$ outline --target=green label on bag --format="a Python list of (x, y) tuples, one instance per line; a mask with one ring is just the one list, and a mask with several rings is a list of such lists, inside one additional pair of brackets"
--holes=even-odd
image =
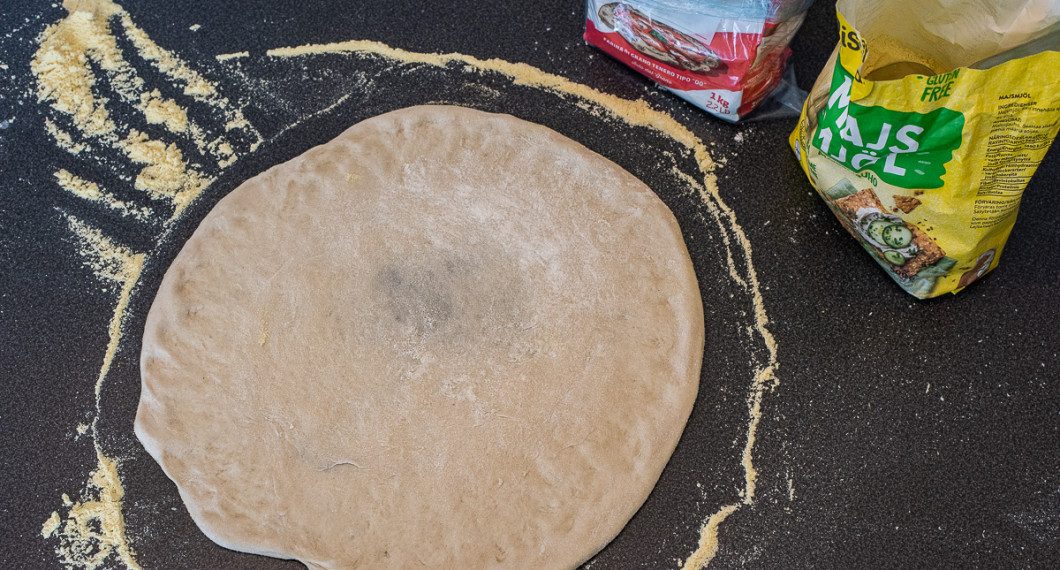
[(886, 183), (903, 188), (929, 189), (942, 187), (946, 164), (961, 145), (965, 118), (960, 112), (941, 108), (926, 113), (900, 112), (874, 106), (864, 106), (851, 102), (850, 93), (853, 79), (841, 66), (836, 66), (829, 100), (819, 117), (819, 126), (812, 142), (822, 153), (858, 172), (867, 170), (873, 172)]

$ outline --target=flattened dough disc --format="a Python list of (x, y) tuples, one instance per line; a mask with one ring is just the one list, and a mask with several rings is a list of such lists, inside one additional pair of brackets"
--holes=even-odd
[(195, 522), (213, 541), (232, 549), (300, 560), (314, 568), (571, 568), (592, 556), (616, 535), (647, 497), (678, 441), (695, 399), (704, 339), (702, 308), (695, 276), (675, 218), (647, 186), (611, 162), (547, 128), (507, 116), (454, 107), (428, 106), (395, 111), (357, 124), (331, 141), (246, 182), (220, 201), (199, 226), (166, 273), (147, 319), (141, 358), (142, 393), (135, 425), (137, 436), (176, 485)]

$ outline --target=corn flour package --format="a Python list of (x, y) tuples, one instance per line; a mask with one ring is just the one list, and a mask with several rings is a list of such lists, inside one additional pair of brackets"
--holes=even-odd
[(628, 0), (624, 2), (609, 0), (587, 0), (585, 40), (693, 104), (720, 118), (734, 122), (743, 118), (768, 98), (776, 104), (758, 114), (758, 118), (796, 116), (805, 96), (785, 74), (786, 64), (791, 51), (788, 45), (803, 21), (812, 0)]
[(1060, 117), (1060, 2), (1016, 0), (916, 0), (841, 0), (836, 4), (841, 40), (810, 93), (790, 142), (807, 176), (843, 225), (905, 290), (921, 299), (960, 290), (995, 268), (1015, 221), (1022, 193), (1057, 134)]

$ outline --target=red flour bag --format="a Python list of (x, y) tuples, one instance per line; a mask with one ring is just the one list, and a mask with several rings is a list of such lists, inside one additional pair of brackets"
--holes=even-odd
[(770, 116), (798, 116), (805, 96), (791, 81), (784, 81), (785, 66), (791, 51), (788, 46), (813, 0), (630, 0), (623, 2), (608, 0), (587, 0), (586, 41), (599, 48), (693, 104), (723, 119), (734, 122), (743, 118), (770, 96), (779, 103)]

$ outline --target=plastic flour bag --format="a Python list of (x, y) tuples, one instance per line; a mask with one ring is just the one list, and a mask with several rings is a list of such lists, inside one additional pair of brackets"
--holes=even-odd
[(754, 117), (761, 119), (797, 115), (806, 95), (795, 86), (790, 74), (785, 76), (786, 63), (791, 51), (788, 45), (801, 24), (813, 0), (631, 0), (620, 2), (609, 0), (588, 0), (585, 40), (693, 104), (725, 120), (738, 121), (759, 106), (763, 107)]

